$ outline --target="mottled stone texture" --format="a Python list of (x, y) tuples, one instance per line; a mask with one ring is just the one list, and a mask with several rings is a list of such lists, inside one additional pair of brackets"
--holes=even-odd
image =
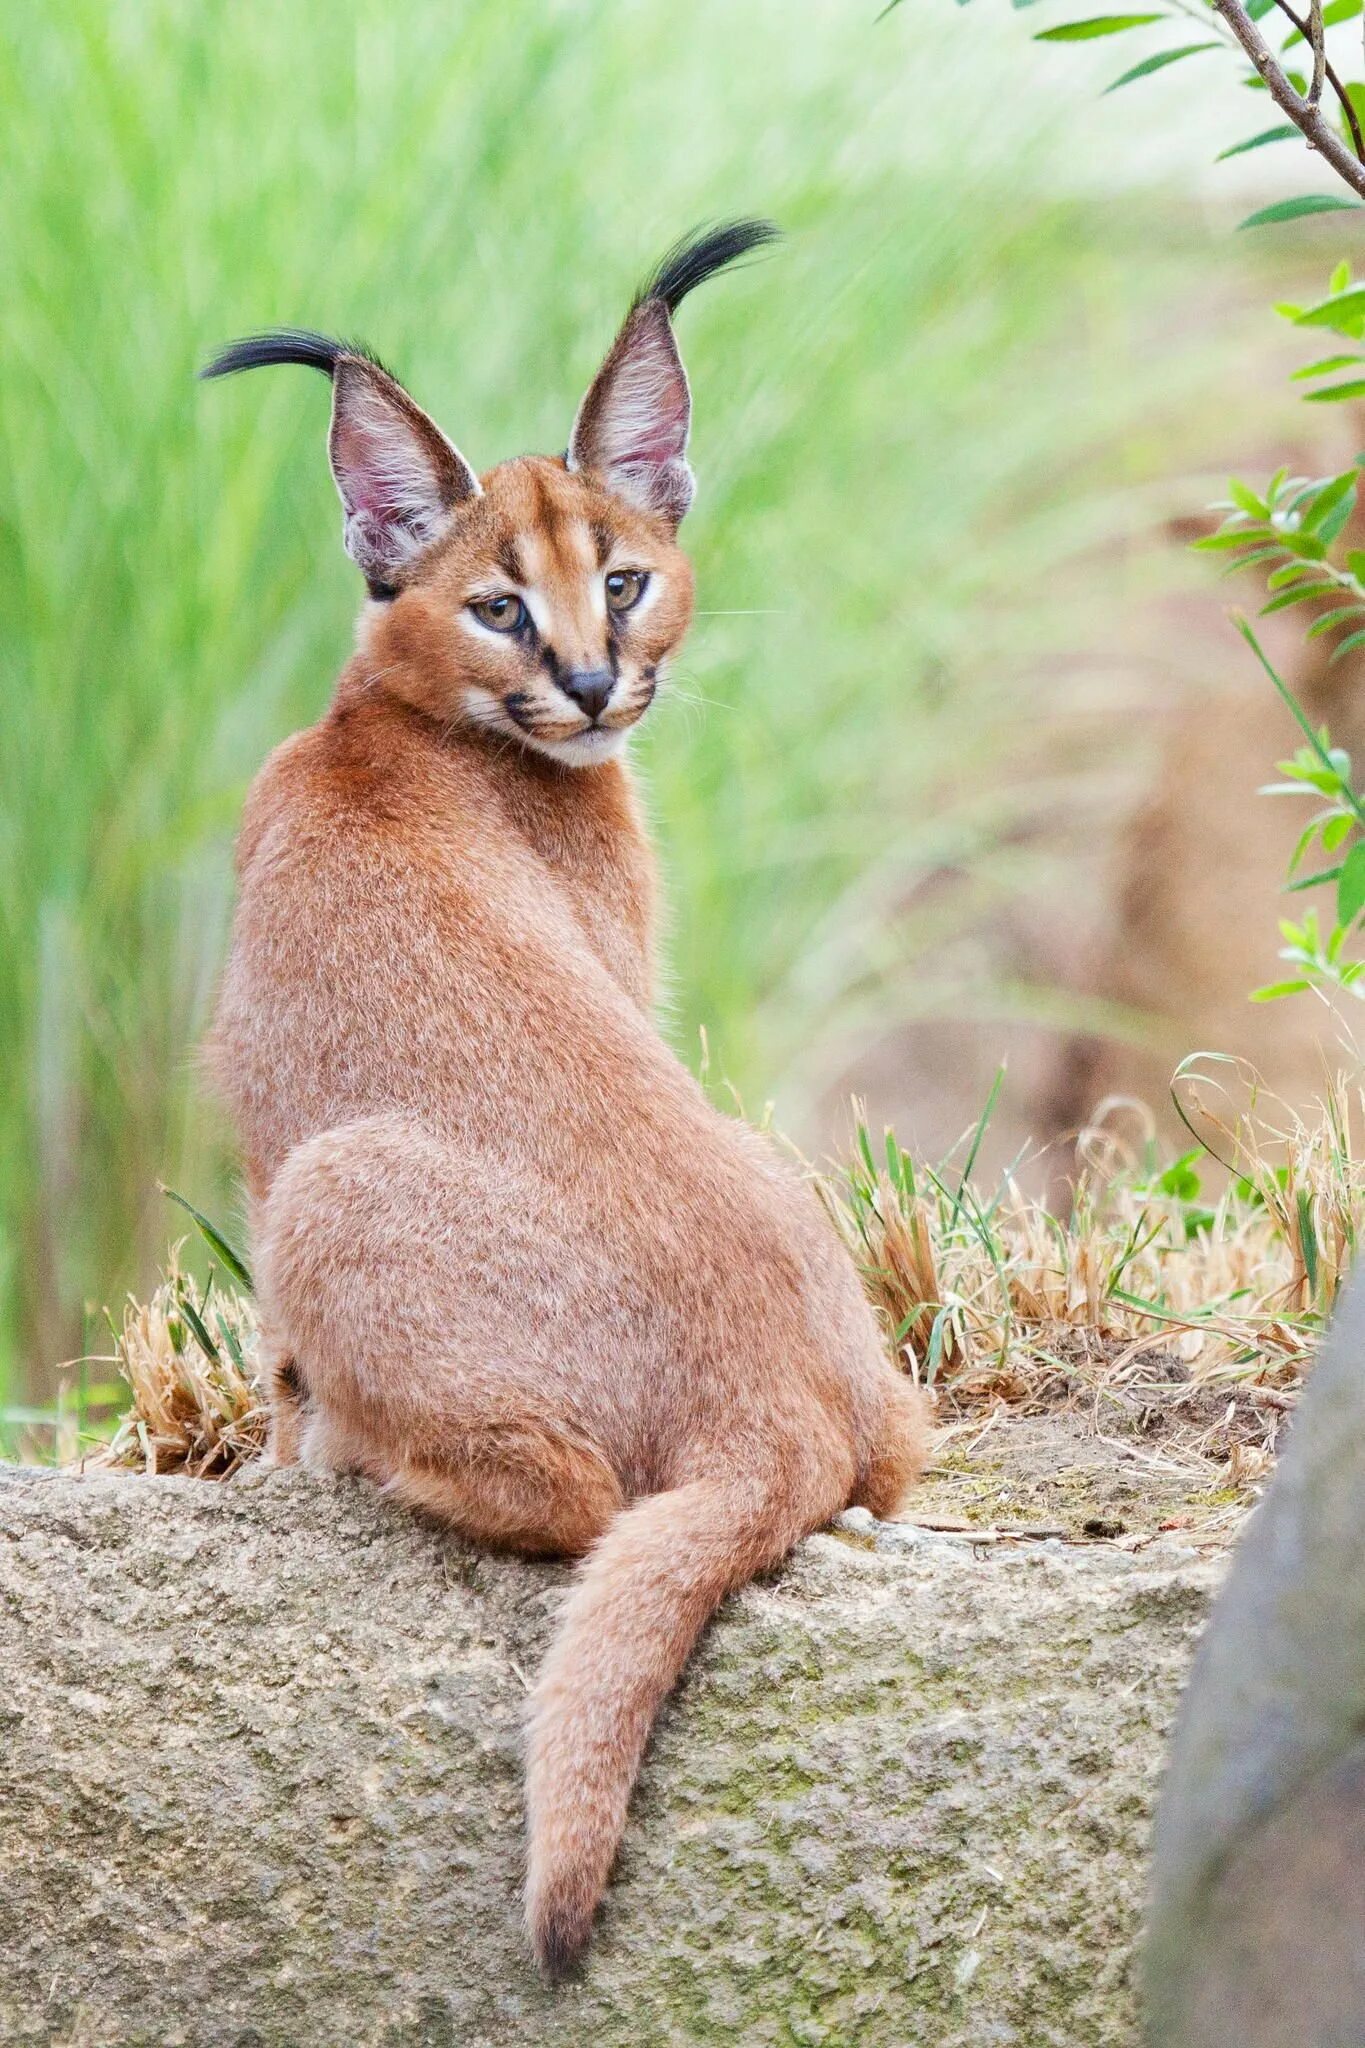
[(1214, 1574), (1182, 1553), (1032, 1548), (980, 1552), (935, 1540), (884, 1552), (848, 1535), (813, 1538), (786, 1570), (727, 1606), (663, 1720), (638, 1792), (617, 1880), (582, 1982), (551, 1994), (529, 1968), (518, 1927), (519, 1729), (525, 1695), (566, 1581), (561, 1568), (486, 1557), (382, 1502), (363, 1486), (284, 1473), (212, 1483), (0, 1472), (0, 2040), (146, 2048), (480, 2048), (480, 2044), (858, 2044), (858, 2048), (1117, 2048), (1136, 2039), (1131, 1967), (1149, 1806), (1168, 1721)]
[(1365, 1284), (1353, 1281), (1297, 1411), (1289, 1441), (1265, 1500), (1251, 1519), (1201, 1649), (1181, 1720), (1159, 1817), (1150, 1939), (1145, 1964), (1151, 2048), (1358, 2048), (1365, 2039)]

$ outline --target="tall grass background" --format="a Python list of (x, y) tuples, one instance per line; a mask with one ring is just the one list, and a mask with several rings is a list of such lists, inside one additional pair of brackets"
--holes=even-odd
[(999, 839), (1014, 799), (996, 767), (1018, 727), (1050, 716), (1060, 655), (1086, 641), (1123, 578), (1179, 575), (1111, 546), (1158, 516), (1164, 480), (1220, 458), (1207, 424), (1220, 381), (1212, 338), (1188, 306), (1212, 287), (1236, 307), (1239, 254), (1170, 183), (1113, 198), (1106, 138), (1144, 112), (1096, 113), (1085, 67), (1042, 73), (1019, 18), (996, 6), (902, 8), (883, 22), (859, 0), (502, 4), (71, 0), (59, 10), (9, 8), (0, 22), (0, 673), (0, 868), (0, 1394), (47, 1390), (53, 1363), (82, 1349), (87, 1302), (147, 1283), (172, 1223), (155, 1189), (166, 1178), (219, 1214), (232, 1204), (232, 1155), (193, 1069), (230, 916), (230, 839), (246, 782), (273, 743), (323, 710), (359, 598), (323, 457), (326, 390), (295, 371), (196, 389), (194, 367), (220, 341), (262, 324), (292, 321), (368, 338), (481, 467), (521, 449), (556, 449), (639, 272), (687, 225), (737, 210), (772, 212), (790, 234), (782, 252), (688, 304), (681, 337), (695, 386), (699, 503), (688, 524), (702, 607), (688, 652), (639, 749), (670, 880), (671, 1033), (690, 1060), (706, 1027), (714, 1070), (802, 1124), (782, 1088), (812, 1044), (847, 1029), (854, 1009), (938, 1002), (932, 930), (903, 930), (889, 910), (944, 858), (1006, 890)]

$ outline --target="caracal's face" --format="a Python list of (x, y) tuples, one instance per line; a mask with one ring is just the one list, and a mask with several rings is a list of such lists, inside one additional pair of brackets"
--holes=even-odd
[(445, 531), (394, 598), (367, 606), (361, 646), (379, 663), (395, 657), (420, 664), (424, 677), (424, 707), (435, 715), (505, 736), (569, 766), (591, 766), (616, 754), (655, 698), (666, 661), (685, 634), (692, 608), (693, 576), (666, 517), (638, 509), (589, 474), (572, 472), (558, 459), (525, 457), (503, 463), (479, 479), (480, 493), (459, 505)]

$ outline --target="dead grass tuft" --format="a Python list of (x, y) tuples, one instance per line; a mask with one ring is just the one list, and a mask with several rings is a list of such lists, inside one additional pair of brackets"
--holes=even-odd
[(114, 1333), (114, 1352), (101, 1362), (114, 1365), (131, 1392), (131, 1403), (109, 1442), (84, 1458), (85, 1464), (208, 1478), (227, 1478), (264, 1449), (268, 1416), (255, 1362), (256, 1326), (251, 1303), (239, 1292), (216, 1285), (212, 1276), (200, 1299), (180, 1267), (177, 1245), (161, 1283), (145, 1304), (129, 1297)]

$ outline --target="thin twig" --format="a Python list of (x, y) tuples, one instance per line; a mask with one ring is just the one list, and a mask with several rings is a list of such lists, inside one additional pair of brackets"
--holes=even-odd
[[(1365, 199), (1365, 150), (1355, 112), (1330, 64), (1325, 72), (1346, 112), (1358, 152), (1353, 155), (1324, 117), (1320, 107), (1311, 105), (1295, 90), (1239, 0), (1211, 0), (1215, 11), (1228, 23), (1274, 101), (1348, 187), (1360, 197)], [(1288, 5), (1288, 0), (1275, 0), (1306, 40), (1309, 30)]]
[[(1325, 74), (1339, 101), (1351, 131), (1357, 157), (1365, 160), (1365, 142), (1353, 102), (1331, 62), (1325, 62)], [(1275, 0), (1276, 5), (1305, 40), (1310, 40), (1310, 25), (1304, 21), (1285, 0)]]
[[(1330, 62), (1324, 61), (1326, 81), (1331, 84), (1338, 99), (1351, 132), (1357, 157), (1365, 161), (1365, 140), (1350, 93)], [(1279, 9), (1293, 24), (1300, 35), (1309, 40), (1310, 28), (1288, 4), (1286, 0), (1274, 0)]]
[(1323, 17), (1322, 0), (1310, 0), (1309, 24), (1310, 28), (1310, 39), (1313, 51), (1313, 73), (1308, 96), (1310, 104), (1315, 107), (1320, 105), (1325, 75), (1326, 59), (1325, 31)]

